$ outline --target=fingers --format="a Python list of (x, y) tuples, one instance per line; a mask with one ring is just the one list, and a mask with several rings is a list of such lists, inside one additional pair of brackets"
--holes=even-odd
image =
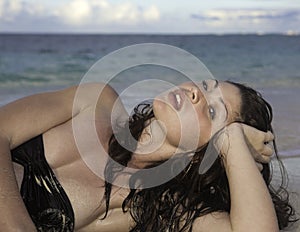
[(273, 155), (274, 151), (274, 149), (271, 142), (274, 140), (274, 136), (272, 132), (270, 131), (269, 131), (265, 133), (265, 138), (264, 142), (262, 146), (262, 149), (260, 153), (266, 162), (270, 162), (271, 156)]
[(262, 152), (262, 151), (267, 155), (269, 154), (269, 150), (268, 148), (265, 152), (265, 145), (266, 145), (272, 141), (274, 140), (274, 136), (272, 132), (270, 131), (266, 131), (268, 132), (261, 131), (253, 127), (244, 124), (242, 125), (243, 127), (244, 133), (247, 139), (250, 143), (255, 149), (256, 150)]
[(271, 142), (274, 140), (274, 136), (272, 132), (271, 131), (265, 132), (245, 124), (240, 124), (242, 127), (244, 136), (249, 148), (252, 155), (255, 161), (261, 163), (269, 163), (274, 152), (274, 149)]
[(264, 144), (263, 150), (262, 150), (261, 154), (267, 156), (272, 156), (272, 155), (274, 152), (273, 146), (272, 145), (268, 143), (269, 144)]
[(273, 146), (270, 144), (264, 144), (262, 149), (256, 152), (259, 153), (254, 157), (257, 162), (264, 163), (269, 163), (271, 160), (271, 158), (274, 152)]
[(270, 162), (271, 160), (271, 156), (259, 155), (255, 157), (254, 156), (255, 161), (261, 163), (266, 163), (266, 164)]
[(271, 156), (273, 155), (274, 151), (273, 147), (271, 142), (274, 140), (274, 136), (272, 132), (271, 131), (265, 132), (258, 130), (255, 128), (248, 126), (243, 126), (246, 137), (248, 141), (249, 147), (251, 147), (251, 152), (256, 162), (265, 163), (269, 163), (271, 160)]
[(272, 132), (270, 131), (269, 131), (265, 133), (264, 141), (265, 143), (269, 143), (269, 142), (274, 140), (274, 136)]

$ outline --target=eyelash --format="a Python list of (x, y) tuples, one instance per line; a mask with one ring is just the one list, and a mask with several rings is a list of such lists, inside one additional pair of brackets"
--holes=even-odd
[(208, 111), (211, 119), (213, 120), (215, 118), (216, 112), (215, 114), (215, 110), (212, 106), (208, 106)]
[[(209, 115), (212, 120), (215, 118), (216, 112), (215, 114), (215, 110), (212, 106), (208, 106), (208, 111)], [(208, 88), (206, 81), (203, 81), (202, 84), (205, 91), (207, 91), (207, 86)]]
[(207, 86), (208, 88), (206, 81), (203, 81), (202, 84), (204, 89), (207, 91)]

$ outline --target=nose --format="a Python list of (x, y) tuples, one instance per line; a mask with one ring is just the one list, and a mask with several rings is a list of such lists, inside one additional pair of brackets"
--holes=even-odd
[(201, 91), (195, 86), (194, 86), (190, 88), (187, 94), (193, 104), (194, 104), (198, 103), (201, 97)]

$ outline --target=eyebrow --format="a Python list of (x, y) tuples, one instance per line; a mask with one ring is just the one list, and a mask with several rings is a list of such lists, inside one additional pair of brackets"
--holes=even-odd
[[(226, 112), (226, 117), (224, 121), (227, 121), (228, 117), (228, 111), (227, 107), (222, 98), (219, 98), (221, 103), (223, 104)], [(215, 87), (216, 89), (219, 85), (219, 81), (215, 79), (214, 89)]]
[(228, 117), (228, 110), (225, 103), (224, 102), (222, 98), (219, 98), (221, 102), (224, 106), (226, 111), (226, 117), (224, 121), (227, 121)]
[(218, 80), (215, 79), (214, 89), (215, 88), (217, 88), (219, 84)]

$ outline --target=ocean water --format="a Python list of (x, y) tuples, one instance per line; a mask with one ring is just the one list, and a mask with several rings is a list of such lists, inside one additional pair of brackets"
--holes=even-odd
[[(214, 78), (224, 80), (230, 80), (245, 83), (261, 91), (263, 95), (272, 104), (274, 111), (274, 125), (280, 152), (284, 157), (300, 155), (300, 105), (298, 101), (300, 97), (300, 36), (270, 35), (138, 35), (78, 35), (50, 34), (36, 35), (0, 34), (0, 106), (20, 97), (42, 91), (47, 91), (80, 83), (98, 60), (117, 50), (131, 45), (143, 43), (160, 43), (175, 46), (188, 52), (202, 61), (209, 70)], [(128, 108), (132, 107), (131, 102), (138, 101), (144, 98), (147, 91), (153, 94), (160, 91), (162, 87), (168, 87), (168, 83), (176, 84), (185, 81), (186, 77), (181, 73), (169, 68), (152, 65), (142, 65), (135, 67), (131, 67), (119, 73), (117, 71), (130, 59), (134, 58), (138, 61), (143, 59), (133, 53), (120, 59), (113, 59), (97, 73), (97, 80), (105, 79), (112, 73), (116, 74), (111, 84), (121, 93), (125, 91), (125, 103)], [(162, 50), (161, 57), (169, 62), (180, 62), (180, 60), (176, 54), (165, 54)], [(144, 82), (143, 89), (138, 86), (134, 88), (127, 88), (135, 83), (150, 79), (160, 79), (164, 82)], [(186, 66), (189, 70), (193, 70), (193, 62), (182, 62), (182, 66)], [(154, 52), (149, 51), (146, 59), (155, 62), (156, 57), (152, 57)], [(204, 77), (207, 73), (200, 71)], [(196, 68), (192, 74), (198, 73)]]

